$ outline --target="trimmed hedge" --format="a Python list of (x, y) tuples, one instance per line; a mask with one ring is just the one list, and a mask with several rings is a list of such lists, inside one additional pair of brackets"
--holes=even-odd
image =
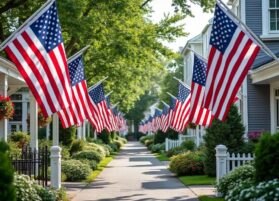
[(67, 181), (80, 181), (86, 179), (87, 176), (91, 173), (91, 169), (89, 165), (78, 160), (68, 160), (66, 161), (62, 161), (62, 166), (61, 164), (62, 171), (66, 176), (67, 177)]
[(85, 150), (86, 151), (82, 151), (75, 154), (73, 156), (74, 159), (83, 160), (81, 159), (93, 160), (97, 161), (99, 163), (104, 157), (99, 153), (97, 151)]

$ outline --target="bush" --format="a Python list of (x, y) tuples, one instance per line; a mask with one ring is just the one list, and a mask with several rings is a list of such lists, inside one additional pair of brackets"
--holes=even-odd
[(279, 178), (279, 148), (278, 150), (279, 144), (279, 133), (278, 133), (274, 135), (267, 134), (263, 134), (260, 139), (259, 142), (256, 147), (255, 158), (256, 178), (257, 181), (261, 181), (270, 180), (275, 178)]
[(218, 192), (222, 193), (223, 196), (225, 196), (229, 193), (227, 192), (232, 189), (240, 183), (240, 182), (245, 181), (252, 181), (254, 177), (255, 173), (255, 169), (252, 165), (248, 165), (248, 164), (236, 168), (228, 174), (221, 178), (219, 183), (217, 186), (217, 188)]
[(42, 201), (41, 197), (38, 194), (35, 188), (35, 184), (36, 185), (34, 181), (30, 179), (30, 177), (26, 175), (21, 175), (15, 174), (14, 177), (14, 184), (16, 189), (16, 193), (17, 201)]
[(103, 158), (110, 155), (110, 153), (108, 148), (100, 144), (91, 143), (87, 143), (84, 147), (84, 150), (89, 150), (99, 152), (102, 156)]
[(154, 136), (154, 144), (157, 144), (164, 143), (167, 136), (165, 133), (159, 130)]
[(119, 140), (114, 140), (113, 143), (117, 145), (118, 149), (119, 151), (120, 149), (124, 144)]
[(113, 151), (114, 152), (115, 152), (119, 151), (118, 147), (115, 143), (111, 143), (109, 144), (108, 144), (111, 148)]
[(177, 140), (178, 138), (179, 133), (176, 131), (172, 129), (169, 129), (166, 134), (167, 138), (174, 140)]
[(89, 165), (91, 169), (92, 170), (96, 170), (98, 166), (98, 162), (94, 160), (89, 160), (83, 159), (85, 160), (79, 160), (83, 163), (85, 163)]
[(153, 136), (144, 136), (140, 138), (140, 142), (143, 144), (145, 144), (145, 141), (148, 140), (153, 139)]
[(272, 201), (279, 200), (279, 182), (278, 178), (273, 180), (269, 180), (269, 181), (262, 182), (256, 185), (252, 185), (251, 183), (246, 182), (242, 183), (234, 188), (235, 189), (231, 190), (225, 198), (226, 200), (235, 201), (240, 201), (238, 200), (245, 201), (255, 200)]
[(229, 113), (227, 118), (224, 122), (214, 119), (210, 127), (206, 129), (206, 134), (204, 138), (206, 149), (205, 156), (205, 171), (207, 175), (212, 176), (216, 176), (216, 164), (215, 147), (219, 144), (223, 144), (227, 146), (229, 152), (237, 152), (240, 150), (244, 143), (243, 137), (245, 129), (241, 122), (241, 116), (239, 115), (237, 107), (234, 105), (232, 105)]
[(149, 145), (153, 144), (153, 139), (149, 139), (145, 140), (145, 146), (148, 147), (149, 147)]
[(163, 150), (165, 149), (165, 143), (161, 143), (163, 144), (155, 144), (151, 146), (151, 151), (154, 153), (159, 153)]
[(112, 141), (111, 136), (109, 132), (105, 130), (102, 131), (102, 132), (98, 134), (98, 138), (102, 140), (105, 144), (110, 144)]
[(75, 126), (69, 127), (71, 128), (67, 128), (65, 129), (61, 127), (63, 126), (59, 126), (59, 141), (65, 146), (70, 146), (72, 144), (75, 139), (76, 134), (77, 130), (77, 127)]
[(87, 176), (91, 173), (91, 169), (89, 165), (87, 164), (85, 164), (78, 160), (65, 160), (67, 161), (62, 161), (62, 166), (61, 164), (62, 171), (66, 176), (68, 181), (80, 181), (86, 179)]
[(77, 153), (76, 152), (73, 156), (74, 159), (83, 160), (81, 159), (94, 160), (98, 162), (98, 163), (105, 157), (101, 157), (103, 156), (99, 153), (95, 151), (84, 150), (86, 151), (81, 151)]
[(9, 149), (8, 145), (5, 143), (0, 141), (0, 198), (3, 200), (9, 200), (14, 201), (16, 197), (15, 194), (15, 188), (13, 184), (13, 177), (14, 179), (13, 172), (14, 174), (13, 169), (11, 163), (9, 159), (8, 151)]
[(82, 151), (84, 148), (85, 144), (83, 140), (74, 140), (71, 145), (70, 147), (70, 151), (69, 149), (71, 155), (72, 155), (77, 152)]
[(195, 142), (191, 140), (185, 140), (187, 141), (183, 141), (181, 145), (181, 147), (182, 147), (187, 150), (192, 151), (194, 151), (196, 147)]
[(70, 153), (69, 149), (65, 146), (61, 145), (61, 150), (62, 148), (61, 153), (62, 159), (66, 160), (70, 159)]
[(16, 132), (12, 132), (10, 136), (10, 140), (17, 143), (19, 145), (17, 146), (21, 148), (23, 147), (30, 143), (30, 137), (26, 132), (18, 131)]
[(126, 142), (128, 141), (124, 138), (120, 137), (118, 137), (118, 141), (119, 140), (124, 144), (128, 143)]
[(56, 192), (52, 190), (45, 188), (39, 185), (36, 185), (35, 190), (36, 188), (37, 193), (42, 200), (43, 201), (56, 201)]
[(183, 147), (179, 146), (180, 147), (175, 147), (167, 151), (166, 154), (168, 157), (172, 157), (172, 156), (180, 154), (186, 152), (186, 151)]
[(112, 150), (114, 149), (110, 148), (112, 147), (106, 144), (101, 145), (103, 146), (108, 150), (109, 154), (108, 156), (112, 155), (114, 151)]
[(204, 174), (204, 168), (203, 161), (204, 163), (204, 158), (202, 154), (198, 152), (192, 152), (188, 151), (188, 152), (177, 155), (172, 157), (170, 163), (170, 170), (178, 175), (199, 175)]

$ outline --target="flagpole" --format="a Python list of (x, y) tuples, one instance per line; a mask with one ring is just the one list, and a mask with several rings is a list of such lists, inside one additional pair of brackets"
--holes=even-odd
[(114, 91), (111, 91), (104, 96), (107, 97)]
[(88, 88), (88, 92), (89, 91), (93, 88), (94, 88), (103, 82), (109, 77), (107, 75), (106, 77), (99, 81), (95, 84), (92, 86)]
[(91, 45), (87, 45), (87, 46), (83, 48), (79, 51), (73, 55), (69, 58), (68, 59), (68, 63), (72, 63), (70, 62), (75, 59), (86, 51), (90, 46)]
[(162, 101), (161, 101), (164, 105), (169, 107), (169, 106), (166, 102)]
[(277, 63), (279, 63), (279, 59), (277, 57), (259, 38), (246, 24), (242, 22), (240, 18), (231, 11), (226, 4), (221, 1), (223, 0), (217, 0), (217, 2), (219, 2), (227, 11), (231, 15), (236, 19), (238, 23), (244, 27), (246, 30), (247, 28), (248, 33), (251, 34), (251, 35), (258, 43), (266, 54), (273, 58)]
[(22, 29), (38, 15), (38, 13), (39, 13), (44, 10), (47, 6), (55, 1), (56, 0), (49, 0), (45, 3), (34, 13), (18, 28), (6, 39), (0, 44), (0, 51), (2, 51), (6, 46), (8, 42), (18, 34), (20, 33), (21, 29)]
[(168, 92), (166, 93), (171, 96), (173, 98), (177, 99), (175, 96)]
[(201, 59), (205, 61), (206, 63), (207, 61), (208, 60), (201, 55), (192, 49), (187, 47), (186, 49), (191, 51)]
[(117, 103), (112, 106), (112, 108), (116, 107), (119, 103), (118, 101)]
[(178, 81), (182, 84), (187, 88), (190, 90), (191, 90), (191, 87), (178, 78), (174, 77), (173, 78)]

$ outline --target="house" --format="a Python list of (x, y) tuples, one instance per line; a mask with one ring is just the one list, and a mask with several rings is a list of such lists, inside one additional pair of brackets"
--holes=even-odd
[[(242, 86), (238, 94), (239, 100), (237, 103), (239, 110), (242, 116), (242, 120), (246, 133), (253, 131), (268, 131), (275, 133), (279, 128), (279, 63), (262, 51), (261, 51), (257, 57)], [(233, 12), (254, 32), (275, 55), (279, 56), (279, 18), (276, 17), (279, 12), (279, 3), (275, 0), (229, 0), (228, 5), (230, 5)], [(191, 82), (193, 62), (192, 54), (189, 48), (206, 58), (208, 54), (208, 47), (209, 39), (212, 23), (212, 18), (199, 35), (189, 40), (181, 52), (184, 58), (184, 81), (189, 85)], [(204, 128), (199, 127), (195, 130), (200, 136), (195, 137), (200, 138), (204, 133)]]

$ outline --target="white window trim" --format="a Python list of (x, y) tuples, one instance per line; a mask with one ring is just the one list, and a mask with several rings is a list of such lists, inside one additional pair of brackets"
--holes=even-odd
[(279, 30), (277, 31), (270, 31), (269, 22), (269, 0), (262, 0), (262, 35), (260, 37), (261, 39), (266, 40), (278, 40), (279, 38)]
[(279, 89), (279, 81), (275, 82), (274, 82), (270, 84), (270, 112), (271, 128), (271, 133), (276, 133), (277, 131), (277, 127), (276, 123), (277, 125), (276, 112), (276, 107), (275, 94), (275, 90), (278, 89)]

